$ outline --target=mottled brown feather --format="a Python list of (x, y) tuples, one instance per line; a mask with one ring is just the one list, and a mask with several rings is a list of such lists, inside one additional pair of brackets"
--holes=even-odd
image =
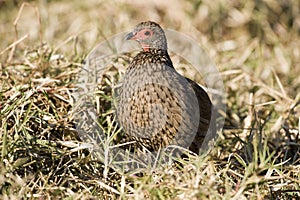
[[(156, 151), (160, 148), (173, 144), (188, 147), (193, 151), (198, 153), (206, 133), (208, 131), (211, 119), (212, 104), (208, 95), (198, 84), (191, 80), (180, 75), (174, 68), (167, 51), (167, 42), (163, 31), (159, 25), (153, 22), (142, 22), (136, 26), (133, 33), (128, 36), (129, 39), (133, 37), (141, 44), (143, 50), (135, 56), (126, 71), (124, 77), (117, 110), (118, 119), (126, 134), (130, 140), (133, 140), (152, 151)], [(148, 30), (153, 31), (150, 38), (145, 35), (138, 35), (146, 32), (142, 30)], [(148, 48), (143, 48), (144, 44)]]

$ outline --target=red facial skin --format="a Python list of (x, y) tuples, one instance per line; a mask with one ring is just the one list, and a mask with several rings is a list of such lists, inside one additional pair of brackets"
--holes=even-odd
[(152, 37), (153, 33), (153, 31), (149, 29), (142, 29), (142, 30), (138, 32), (134, 32), (132, 37), (128, 39), (130, 40), (134, 40), (138, 41), (141, 45), (144, 51), (149, 51), (150, 48), (149, 44), (143, 42), (143, 40), (147, 39), (148, 38)]

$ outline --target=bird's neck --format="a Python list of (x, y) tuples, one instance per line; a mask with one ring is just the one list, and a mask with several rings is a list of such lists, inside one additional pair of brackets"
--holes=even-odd
[(168, 53), (168, 50), (166, 49), (152, 49), (153, 53), (156, 55), (161, 56), (167, 65), (173, 68), (173, 64), (171, 59)]
[(149, 48), (145, 50), (143, 47), (143, 51), (145, 52), (149, 52), (153, 54), (154, 55), (161, 55), (165, 56), (163, 55), (168, 55), (168, 51), (167, 49), (159, 48), (155, 48), (147, 47)]
[(150, 43), (148, 42), (140, 41), (139, 43), (141, 46), (143, 50), (143, 51), (147, 52), (151, 51), (155, 53), (157, 52), (158, 53), (167, 53), (167, 43), (162, 41), (158, 41)]
[(163, 64), (172, 68), (174, 68), (171, 60), (167, 50), (165, 49), (156, 49), (150, 48), (149, 51), (142, 51), (137, 54), (134, 58), (131, 64), (131, 67), (128, 68), (135, 68), (139, 66), (141, 67), (144, 66), (150, 65)]

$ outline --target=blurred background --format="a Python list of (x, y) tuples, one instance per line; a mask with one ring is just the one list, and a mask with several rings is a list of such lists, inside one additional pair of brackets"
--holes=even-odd
[[(247, 1), (233, 0), (226, 1), (220, 0), (212, 1), (208, 0), (166, 1), (155, 0), (142, 2), (137, 0), (127, 1), (108, 1), (86, 0), (62, 1), (48, 0), (32, 1), (0, 0), (0, 38), (1, 42), (0, 49), (3, 50), (15, 41), (27, 35), (18, 45), (18, 49), (29, 49), (42, 44), (46, 44), (65, 55), (73, 56), (87, 54), (96, 44), (113, 35), (122, 32), (131, 30), (137, 23), (147, 20), (152, 20), (160, 23), (162, 27), (176, 30), (187, 34), (198, 41), (214, 60), (221, 70), (239, 68), (254, 72), (257, 76), (265, 80), (271, 75), (273, 68), (286, 84), (292, 84), (293, 90), (289, 91), (294, 95), (299, 91), (299, 87), (292, 82), (299, 71), (300, 52), (299, 47), (300, 17), (300, 3), (296, 0), (280, 0), (276, 1), (264, 0)], [(8, 58), (9, 54), (2, 53), (1, 58), (2, 63)]]

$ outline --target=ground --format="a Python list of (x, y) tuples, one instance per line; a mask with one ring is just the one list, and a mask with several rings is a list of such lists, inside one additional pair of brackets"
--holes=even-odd
[[(300, 199), (300, 193), (300, 44), (300, 2), (295, 0), (281, 1), (241, 1), (237, 0), (225, 1), (148, 1), (142, 3), (138, 0), (128, 1), (97, 1), (93, 0), (81, 1), (30, 1), (23, 3), (18, 1), (2, 0), (0, 4), (0, 105), (1, 121), (0, 144), (1, 150), (0, 199), (36, 198), (47, 199), (61, 198), (66, 199)], [(225, 123), (214, 146), (207, 155), (190, 155), (188, 159), (180, 159), (175, 163), (137, 172), (126, 172), (111, 167), (105, 160), (97, 159), (88, 147), (81, 146), (82, 140), (74, 128), (75, 123), (71, 113), (75, 102), (70, 93), (76, 89), (76, 83), (86, 57), (93, 48), (102, 41), (116, 34), (130, 31), (138, 22), (152, 19), (163, 27), (183, 33), (196, 40), (214, 62), (224, 82), (226, 104)], [(120, 132), (113, 116), (111, 86), (111, 76), (106, 76), (99, 88), (99, 121), (105, 133), (110, 136), (115, 136)], [(116, 67), (111, 69), (116, 75), (124, 73), (124, 67)], [(120, 66), (126, 66), (132, 55), (125, 55), (123, 59)], [(179, 68), (179, 72), (190, 76), (189, 70)], [(173, 54), (172, 58), (180, 62)]]

